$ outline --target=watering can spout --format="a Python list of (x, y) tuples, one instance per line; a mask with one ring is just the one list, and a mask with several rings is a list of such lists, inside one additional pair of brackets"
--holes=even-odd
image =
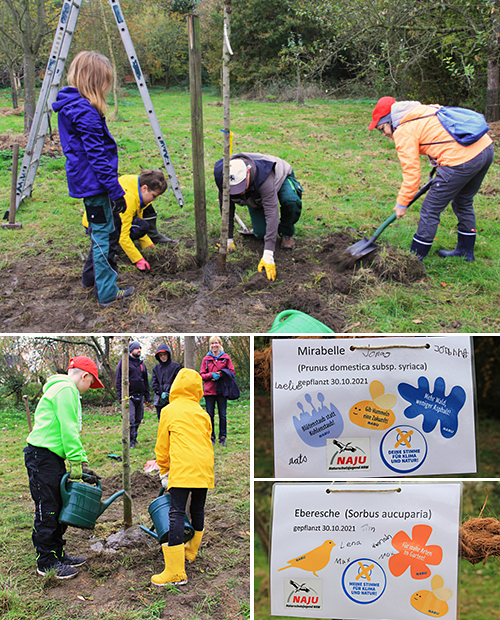
[(105, 502), (101, 502), (101, 509), (98, 516), (99, 516), (109, 507), (112, 502), (125, 493), (125, 489), (123, 489), (110, 496)]
[(143, 525), (139, 525), (140, 529), (157, 540), (158, 540), (158, 536), (156, 532), (153, 531), (153, 529), (149, 529), (145, 526)]

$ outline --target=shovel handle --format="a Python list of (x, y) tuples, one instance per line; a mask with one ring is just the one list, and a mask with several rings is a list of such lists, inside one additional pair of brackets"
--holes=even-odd
[[(385, 220), (377, 229), (374, 234), (370, 239), (368, 245), (372, 244), (389, 225), (395, 221), (397, 217), (396, 213), (393, 213), (390, 217)], [(435, 172), (435, 168), (431, 171), (429, 179), (426, 184), (422, 186), (419, 190), (414, 196), (407, 206), (407, 208), (409, 207), (429, 189), (433, 181), (433, 176)]]

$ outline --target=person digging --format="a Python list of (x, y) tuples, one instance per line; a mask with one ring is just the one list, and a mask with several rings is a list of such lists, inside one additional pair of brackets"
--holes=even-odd
[[(162, 586), (169, 584), (180, 585), (187, 583), (187, 576), (185, 570), (185, 559), (192, 563), (197, 555), (204, 531), (204, 509), (208, 489), (214, 487), (214, 454), (211, 438), (212, 427), (210, 417), (199, 404), (203, 394), (202, 378), (199, 373), (192, 369), (181, 369), (174, 380), (170, 392), (170, 404), (162, 409), (157, 435), (155, 450), (162, 486), (170, 493), (171, 503), (169, 514), (169, 528), (168, 543), (162, 544), (165, 567), (161, 573), (151, 576), (153, 585)], [(190, 511), (192, 524), (195, 530), (194, 537), (184, 545), (184, 516), (189, 495), (191, 495)]]
[(493, 160), (494, 154), (491, 138), (486, 134), (470, 145), (464, 146), (450, 136), (436, 116), (439, 106), (423, 105), (417, 101), (398, 101), (388, 96), (380, 98), (373, 111), (369, 130), (378, 129), (384, 136), (393, 139), (402, 168), (403, 180), (394, 209), (398, 220), (405, 215), (409, 204), (419, 188), (420, 176), (420, 155), (427, 155), (432, 165), (437, 167), (435, 178), (421, 206), (419, 223), (410, 248), (422, 261), (429, 253), (437, 231), (441, 214), (450, 202), (458, 220), (456, 248), (450, 251), (442, 249), (437, 253), (441, 257), (464, 257), (467, 262), (474, 262), (474, 249), (477, 231), (473, 200), (478, 191)]
[[(254, 236), (264, 240), (264, 252), (258, 267), (259, 272), (265, 270), (268, 280), (276, 280), (276, 268), (274, 260), (274, 254), (277, 237), (281, 236), (281, 249), (292, 250), (295, 246), (294, 234), (295, 226), (301, 215), (303, 188), (297, 180), (291, 165), (279, 157), (257, 153), (239, 153), (232, 156), (230, 162), (230, 205), (228, 239), (228, 249), (234, 249), (234, 226), (235, 204), (247, 206), (251, 218)], [(216, 162), (214, 169), (215, 182), (219, 190), (219, 202), (222, 210), (223, 162), (223, 158)]]

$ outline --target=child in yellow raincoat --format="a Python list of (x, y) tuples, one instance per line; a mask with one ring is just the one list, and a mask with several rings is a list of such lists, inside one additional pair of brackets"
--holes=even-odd
[[(173, 382), (170, 392), (170, 404), (162, 409), (158, 430), (155, 450), (162, 484), (170, 493), (171, 501), (169, 516), (170, 526), (168, 543), (162, 544), (165, 566), (164, 572), (152, 576), (151, 580), (153, 584), (161, 586), (169, 584), (180, 585), (187, 583), (185, 568), (185, 559), (192, 562), (196, 557), (203, 536), (204, 524), (204, 508), (208, 489), (214, 487), (214, 454), (211, 439), (212, 427), (210, 417), (199, 404), (203, 394), (203, 383), (199, 373), (191, 369), (181, 369)], [(184, 518), (187, 500), (191, 493), (190, 509), (192, 525), (195, 531), (194, 537), (187, 543), (183, 545), (184, 527)]]

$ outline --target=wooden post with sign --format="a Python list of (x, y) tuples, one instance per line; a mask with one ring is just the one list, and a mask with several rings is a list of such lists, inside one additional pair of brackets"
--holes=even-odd
[(132, 509), (130, 467), (130, 443), (129, 394), (129, 337), (124, 337), (122, 341), (122, 398), (121, 402), (122, 410), (122, 449), (123, 461), (122, 480), (125, 493), (123, 497), (124, 524), (125, 528), (131, 527), (132, 523)]

